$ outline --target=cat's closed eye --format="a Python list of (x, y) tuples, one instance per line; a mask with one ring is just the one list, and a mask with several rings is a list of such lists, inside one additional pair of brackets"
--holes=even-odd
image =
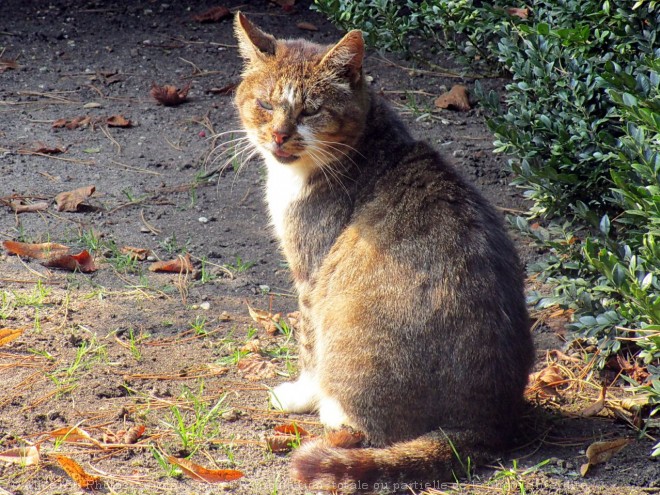
[(269, 102), (259, 99), (257, 99), (257, 104), (263, 109), (268, 111), (272, 111), (273, 110), (273, 106)]

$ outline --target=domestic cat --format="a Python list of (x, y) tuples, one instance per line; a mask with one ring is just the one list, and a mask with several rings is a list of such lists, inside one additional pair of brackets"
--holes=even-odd
[(271, 405), (288, 412), (318, 412), (321, 422), (330, 429), (349, 429), (305, 444), (293, 454), (292, 477), (315, 488), (354, 491), (383, 481), (417, 483), (453, 480), (453, 472), (461, 476), (461, 463), (480, 461), (507, 446), (518, 422), (533, 351), (524, 294), (522, 270), (514, 248), (492, 206), (427, 144), (416, 141), (387, 104), (370, 90), (362, 69), (365, 50), (361, 32), (352, 30), (333, 46), (323, 46), (303, 40), (278, 40), (259, 29), (238, 12), (234, 26), (246, 67), (234, 99), (250, 143), (263, 157), (267, 168), (266, 197), (271, 221), (291, 271), (299, 297), (301, 317), (296, 333), (299, 346), (300, 377), (294, 382), (281, 384), (271, 392)]

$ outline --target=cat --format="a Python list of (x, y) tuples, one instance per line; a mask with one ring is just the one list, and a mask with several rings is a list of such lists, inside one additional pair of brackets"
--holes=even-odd
[(331, 433), (321, 439), (305, 443), (292, 455), (292, 478), (314, 488), (349, 492), (376, 486), (382, 481), (416, 483), (451, 480), (461, 473), (461, 464), (484, 460), (507, 446), (519, 421), (524, 391), (534, 354), (523, 288), (522, 268), (513, 245), (493, 207), (430, 146), (414, 139), (399, 118), (370, 88), (363, 72), (364, 42), (360, 31), (350, 31), (335, 45), (324, 46), (303, 40), (277, 40), (237, 13), (235, 30), (245, 68), (234, 99), (251, 148), (262, 155), (267, 169), (266, 199), (273, 227), (290, 268), (299, 297), (301, 316), (296, 333), (299, 348), (300, 378), (280, 385), (271, 390), (271, 404), (282, 411), (317, 414)]

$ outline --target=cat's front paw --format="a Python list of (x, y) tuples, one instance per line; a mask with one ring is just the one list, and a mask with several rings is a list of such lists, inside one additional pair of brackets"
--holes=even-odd
[(298, 413), (307, 413), (316, 411), (318, 400), (318, 388), (314, 380), (310, 377), (306, 375), (302, 375), (297, 381), (284, 383), (276, 387), (269, 392), (269, 397), (271, 405), (276, 409), (287, 412)]

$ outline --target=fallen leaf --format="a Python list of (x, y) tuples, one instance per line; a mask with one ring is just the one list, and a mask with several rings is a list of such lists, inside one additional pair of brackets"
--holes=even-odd
[(241, 359), (238, 363), (237, 368), (244, 374), (244, 378), (251, 381), (259, 381), (265, 379), (276, 377), (276, 367), (271, 361), (259, 356), (254, 357), (248, 357)]
[(318, 31), (318, 27), (312, 23), (306, 22), (302, 21), (304, 22), (301, 22), (297, 23), (297, 27), (302, 30), (313, 31)]
[(287, 318), (289, 325), (290, 328), (294, 330), (297, 328), (301, 317), (300, 311), (295, 311), (287, 314)]
[(528, 393), (541, 392), (550, 396), (556, 396), (559, 394), (555, 389), (561, 385), (565, 384), (566, 380), (561, 371), (561, 368), (555, 365), (551, 365), (537, 372), (529, 375)]
[(295, 0), (270, 0), (279, 5), (280, 5), (285, 12), (292, 12), (293, 8), (295, 4)]
[(184, 256), (179, 255), (176, 259), (170, 260), (158, 261), (149, 266), (149, 270), (153, 272), (189, 273), (193, 271), (193, 268), (190, 256), (188, 253)]
[(267, 334), (271, 335), (275, 335), (279, 330), (277, 325), (282, 317), (280, 313), (273, 314), (269, 311), (256, 309), (252, 308), (249, 303), (246, 302), (249, 313), (253, 320), (259, 324), (265, 329)]
[(435, 101), (436, 108), (464, 111), (470, 110), (471, 107), (469, 102), (467, 86), (461, 85), (456, 85), (452, 87), (450, 91), (438, 97)]
[(231, 17), (231, 11), (226, 7), (222, 6), (218, 6), (212, 8), (201, 14), (193, 16), (192, 19), (197, 22), (204, 23), (218, 22), (225, 18)]
[(43, 262), (44, 266), (72, 271), (79, 271), (85, 273), (95, 272), (98, 269), (94, 262), (94, 259), (87, 250), (84, 250), (76, 255), (66, 254), (56, 255)]
[(0, 331), (0, 346), (5, 345), (19, 337), (24, 331), (24, 329), (18, 329), (2, 328)]
[(629, 444), (631, 440), (627, 438), (621, 438), (609, 441), (601, 441), (592, 443), (587, 449), (585, 454), (589, 463), (583, 464), (580, 469), (581, 474), (584, 478), (591, 466), (607, 462)]
[(49, 204), (45, 202), (40, 202), (25, 204), (21, 201), (11, 201), (10, 206), (17, 214), (31, 212), (43, 211), (48, 209)]
[(63, 153), (67, 150), (60, 146), (52, 146), (46, 145), (42, 143), (36, 143), (34, 147), (31, 151), (36, 153), (47, 154), (58, 154)]
[(2, 58), (0, 58), (0, 73), (4, 72), (11, 69), (14, 70), (21, 68), (18, 64), (16, 59)]
[(291, 451), (297, 443), (302, 443), (302, 439), (294, 435), (267, 435), (263, 437), (268, 450), (275, 453), (283, 453)]
[(91, 122), (91, 118), (88, 116), (79, 116), (70, 120), (63, 118), (58, 119), (52, 123), (52, 128), (66, 128), (70, 130), (74, 130), (80, 127), (84, 127), (88, 126)]
[(132, 122), (124, 117), (123, 115), (114, 115), (106, 118), (106, 124), (111, 127), (115, 127), (128, 128), (132, 126)]
[(9, 463), (18, 464), (24, 466), (37, 465), (40, 461), (40, 457), (38, 449), (36, 446), (29, 446), (27, 447), (23, 447), (15, 448), (0, 452), (0, 460)]
[(522, 19), (528, 19), (529, 15), (529, 9), (527, 8), (508, 8), (507, 11), (509, 15), (516, 16)]
[(605, 402), (607, 390), (607, 386), (603, 385), (600, 391), (599, 396), (596, 402), (581, 411), (580, 415), (583, 417), (589, 417), (594, 416), (600, 412), (605, 406)]
[(259, 339), (252, 339), (244, 344), (241, 348), (240, 350), (244, 352), (253, 353), (257, 354), (261, 352), (262, 348), (262, 347), (261, 343)]
[(650, 376), (647, 367), (640, 366), (634, 358), (633, 359), (632, 363), (622, 356), (623, 355), (618, 354), (616, 358), (619, 369), (623, 371), (627, 375), (634, 380), (640, 384), (644, 384)]
[(97, 102), (90, 102), (83, 105), (84, 110), (85, 109), (100, 108), (102, 108), (102, 104), (101, 104)]
[(212, 94), (227, 95), (231, 94), (236, 88), (238, 85), (238, 83), (230, 83), (220, 88), (211, 88), (211, 89), (207, 91)]
[(151, 250), (144, 248), (138, 248), (129, 246), (125, 246), (120, 249), (121, 253), (130, 257), (135, 260), (142, 261), (146, 260), (148, 256), (152, 254)]
[(85, 431), (77, 427), (64, 427), (45, 433), (50, 437), (63, 442), (71, 443), (86, 442), (97, 445), (100, 443), (93, 438)]
[(244, 475), (241, 471), (229, 469), (208, 469), (183, 458), (179, 458), (172, 456), (166, 456), (169, 462), (180, 467), (185, 474), (198, 481), (203, 481), (209, 483), (227, 482), (237, 480), (244, 476)]
[(135, 444), (139, 438), (143, 435), (146, 428), (144, 425), (137, 425), (132, 427), (127, 430), (119, 430), (115, 433), (108, 433), (103, 435), (103, 442), (107, 444)]
[(63, 245), (51, 242), (34, 244), (7, 240), (2, 242), (4, 248), (10, 253), (21, 256), (37, 259), (46, 259), (69, 252), (69, 248)]
[(56, 195), (55, 200), (57, 206), (57, 210), (61, 212), (62, 211), (74, 212), (78, 211), (81, 204), (95, 192), (95, 185), (82, 187), (71, 191), (62, 192)]
[(296, 435), (302, 437), (311, 435), (303, 427), (294, 423), (290, 423), (292, 424), (280, 425), (274, 427), (274, 431), (281, 434), (292, 435)]
[(191, 84), (189, 83), (181, 89), (177, 89), (175, 86), (169, 85), (159, 86), (153, 82), (150, 93), (155, 100), (165, 106), (176, 106), (186, 101)]
[(84, 469), (77, 462), (70, 458), (62, 455), (54, 455), (53, 457), (56, 459), (64, 471), (83, 489), (89, 489), (93, 490), (102, 488), (101, 479), (100, 477), (91, 475), (84, 471)]

